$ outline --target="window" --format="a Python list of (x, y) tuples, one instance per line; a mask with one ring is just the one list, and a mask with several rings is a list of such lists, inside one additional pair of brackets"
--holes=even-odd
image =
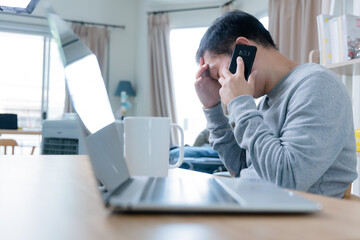
[(65, 100), (66, 94), (64, 69), (61, 60), (60, 55), (57, 44), (53, 41), (51, 41), (49, 54), (50, 54), (49, 78), (48, 91), (48, 96), (47, 107), (45, 111), (47, 112), (47, 119), (61, 119), (63, 115), (65, 106)]
[(264, 17), (259, 18), (259, 20), (263, 25), (265, 28), (266, 29), (268, 30), (269, 21), (269, 17), (268, 16), (264, 16)]
[[(17, 29), (13, 32), (5, 31), (1, 31), (0, 25), (0, 44), (2, 50), (0, 56), (0, 66), (2, 66), (0, 81), (1, 86), (0, 91), (0, 113), (13, 113), (18, 115), (18, 126), (21, 128), (40, 128), (44, 119), (57, 119), (61, 118), (64, 110), (65, 98), (65, 81), (63, 69), (58, 51), (57, 46), (48, 35), (44, 34), (22, 32)], [(31, 136), (11, 135), (10, 137), (18, 141), (19, 145), (26, 146), (39, 146), (40, 140), (38, 136)]]
[(202, 105), (198, 99), (194, 88), (195, 76), (198, 69), (198, 66), (195, 60), (195, 55), (201, 39), (207, 28), (188, 28), (184, 29), (173, 29), (170, 33), (170, 43), (172, 63), (177, 111), (178, 123), (184, 128), (185, 144), (193, 145), (194, 142), (197, 136), (202, 130), (206, 128), (206, 120), (202, 109)]
[[(19, 127), (28, 128), (39, 128), (43, 118), (60, 118), (63, 112), (65, 95), (65, 86), (63, 70), (55, 43), (49, 43), (51, 38), (39, 35), (4, 32), (0, 32), (0, 46), (7, 46), (2, 48), (2, 52), (0, 56), (0, 63), (2, 67), (0, 82), (1, 86), (0, 91), (0, 112), (5, 113), (14, 113), (18, 115), (18, 123)], [(41, 115), (45, 112), (47, 117)]]
[(41, 104), (42, 92), (43, 70), (43, 54), (44, 50), (43, 37), (34, 35), (9, 33), (3, 32), (0, 35), (0, 43), (2, 47), (2, 52), (0, 56), (0, 65), (3, 66), (0, 81), (1, 86), (0, 91), (0, 111), (3, 113), (14, 113), (18, 114), (19, 121), (18, 123), (20, 127), (41, 127)]

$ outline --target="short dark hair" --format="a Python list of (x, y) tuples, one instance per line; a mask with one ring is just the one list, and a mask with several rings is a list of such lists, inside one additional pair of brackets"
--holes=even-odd
[(220, 54), (227, 54), (231, 56), (236, 39), (241, 36), (253, 41), (267, 48), (271, 47), (276, 49), (276, 46), (270, 34), (264, 27), (258, 19), (251, 15), (242, 11), (238, 10), (233, 10), (226, 13), (220, 17), (216, 19), (208, 29), (202, 38), (198, 49), (196, 55), (196, 60), (198, 64), (201, 58), (204, 54), (205, 50), (217, 55)]

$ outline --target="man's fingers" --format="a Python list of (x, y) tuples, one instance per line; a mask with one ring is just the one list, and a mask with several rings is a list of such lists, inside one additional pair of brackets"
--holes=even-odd
[(224, 78), (229, 78), (233, 75), (232, 74), (227, 68), (223, 68), (221, 72)]
[(198, 79), (197, 77), (195, 83), (197, 83), (201, 81), (202, 79), (202, 77), (198, 77)]
[[(244, 74), (244, 63), (242, 58), (241, 57), (237, 57), (237, 69), (235, 74), (233, 75), (241, 76), (245, 75)], [(223, 68), (221, 72), (224, 78), (231, 78), (231, 77), (233, 74), (226, 68)]]
[(222, 87), (225, 83), (225, 78), (221, 77), (218, 79), (218, 81)]
[(238, 57), (237, 58), (237, 69), (235, 75), (242, 75), (243, 77), (244, 73), (244, 64), (243, 60), (240, 56)]
[(208, 69), (208, 64), (204, 64), (206, 65), (201, 65), (201, 66), (196, 75), (196, 78), (198, 78), (202, 76), (205, 77), (206, 72)]

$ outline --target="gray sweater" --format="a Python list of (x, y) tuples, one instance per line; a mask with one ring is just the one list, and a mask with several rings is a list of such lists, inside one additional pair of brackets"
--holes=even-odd
[(213, 148), (219, 153), (220, 157), (232, 176), (247, 178), (261, 178), (285, 188), (303, 191), (341, 198), (351, 182), (357, 178), (356, 165), (356, 149), (351, 101), (346, 89), (334, 73), (316, 64), (304, 64), (296, 67), (290, 72), (265, 96), (257, 107), (252, 96), (246, 95), (240, 96), (234, 99), (229, 103), (228, 108), (231, 117), (235, 123), (235, 129), (230, 126), (228, 118), (224, 115), (220, 104), (212, 108), (204, 110), (208, 122), (207, 127), (210, 132), (210, 142)]

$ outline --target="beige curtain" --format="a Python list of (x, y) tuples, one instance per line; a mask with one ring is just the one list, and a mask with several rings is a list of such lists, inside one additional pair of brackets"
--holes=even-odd
[[(73, 32), (78, 36), (80, 40), (84, 42), (89, 49), (95, 54), (98, 60), (104, 81), (107, 79), (108, 49), (110, 34), (109, 30), (106, 28), (102, 28), (91, 26), (87, 26), (79, 24), (72, 24)], [(106, 83), (107, 86), (107, 82)]]
[(318, 49), (318, 37), (316, 16), (321, 14), (322, 6), (322, 0), (269, 0), (269, 30), (280, 52), (289, 58), (300, 63), (308, 62), (309, 54), (313, 49)]
[[(106, 28), (102, 28), (91, 26), (86, 26), (81, 24), (77, 24), (73, 23), (72, 26), (74, 33), (78, 36), (80, 40), (84, 42), (87, 47), (94, 53), (98, 60), (103, 78), (106, 86), (108, 86), (107, 72), (108, 56), (108, 49), (110, 34), (109, 30)], [(67, 92), (66, 90), (65, 106), (64, 113), (74, 112), (74, 110)]]
[[(169, 24), (169, 19), (167, 14), (150, 14), (148, 17), (148, 43), (149, 59), (150, 79), (151, 89), (148, 91), (152, 91), (151, 98), (153, 109), (153, 116), (170, 117), (171, 121), (175, 123), (177, 122), (176, 111), (176, 107), (172, 74), (171, 60), (169, 40), (170, 31)], [(171, 144), (178, 144), (177, 133), (178, 132), (172, 131)]]

